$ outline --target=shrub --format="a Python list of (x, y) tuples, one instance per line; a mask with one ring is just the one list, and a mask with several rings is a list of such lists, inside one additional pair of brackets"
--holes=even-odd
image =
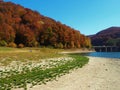
[(24, 48), (24, 44), (20, 44), (19, 43), (18, 48)]
[(17, 46), (14, 42), (10, 42), (8, 45), (8, 47), (11, 47), (16, 48)]
[(0, 46), (7, 46), (7, 42), (3, 40), (0, 41)]
[(63, 48), (63, 44), (62, 43), (58, 43), (60, 44), (57, 44), (57, 48), (63, 49), (61, 48)]
[(35, 47), (38, 47), (39, 45), (40, 44), (36, 41), (34, 44)]

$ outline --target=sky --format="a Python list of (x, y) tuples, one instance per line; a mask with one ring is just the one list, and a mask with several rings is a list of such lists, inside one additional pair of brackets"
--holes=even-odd
[(41, 14), (48, 17), (52, 18), (57, 21), (59, 21), (63, 24), (65, 24), (75, 29), (80, 31), (82, 34), (89, 35), (95, 34), (100, 31), (110, 27), (115, 26), (120, 27), (120, 0), (3, 0), (6, 1), (10, 1), (14, 3), (19, 4), (26, 8), (29, 8), (33, 10), (37, 11)]

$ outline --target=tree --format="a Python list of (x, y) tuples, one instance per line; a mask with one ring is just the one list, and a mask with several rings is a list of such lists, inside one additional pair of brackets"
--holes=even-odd
[(31, 46), (29, 47), (35, 46), (36, 42), (37, 42), (35, 38), (34, 34), (29, 28), (24, 26), (25, 25), (21, 25), (19, 29), (16, 34), (15, 43), (19, 44), (22, 43), (26, 46)]
[(40, 45), (46, 46), (50, 46), (62, 48), (77, 48), (89, 46), (89, 44), (90, 44), (88, 39), (78, 31), (66, 25), (56, 21), (51, 18), (44, 16), (35, 11), (33, 11), (27, 8), (25, 8), (19, 5), (16, 5), (10, 2), (4, 2), (0, 3), (0, 41), (2, 41), (2, 45), (4, 40), (7, 44), (12, 43), (10, 42), (17, 44), (17, 45), (24, 44), (24, 46), (28, 46), (32, 47)]
[(0, 39), (6, 41), (7, 43), (12, 42), (14, 42), (15, 37), (15, 33), (13, 28), (9, 25), (5, 23), (3, 23), (2, 25), (1, 23), (0, 32)]

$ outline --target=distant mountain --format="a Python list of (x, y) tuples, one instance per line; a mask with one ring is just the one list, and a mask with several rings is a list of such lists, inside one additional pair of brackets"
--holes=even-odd
[[(31, 47), (40, 46), (51, 46), (57, 48), (74, 48), (89, 47), (91, 46), (89, 38), (82, 34), (78, 31), (66, 25), (54, 20), (54, 19), (47, 17), (44, 16), (40, 14), (36, 11), (33, 11), (27, 8), (25, 8), (19, 5), (9, 2), (0, 2), (0, 46), (11, 46), (11, 43), (14, 47), (14, 44), (19, 45)], [(63, 14), (64, 16), (64, 13)]]
[(103, 45), (108, 46), (120, 46), (120, 27), (112, 27), (108, 28), (99, 32), (96, 34), (88, 37), (92, 38), (91, 39), (92, 45), (95, 46), (105, 46)]

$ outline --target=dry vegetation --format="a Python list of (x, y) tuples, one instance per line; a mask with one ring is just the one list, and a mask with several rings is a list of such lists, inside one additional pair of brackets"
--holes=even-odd
[(11, 63), (13, 61), (30, 62), (28, 61), (40, 61), (38, 60), (43, 59), (50, 58), (64, 56), (57, 53), (63, 50), (58, 49), (43, 48), (25, 48), (21, 49), (15, 48), (1, 47), (0, 48), (0, 64), (3, 65), (7, 65)]
[(47, 84), (45, 83), (52, 80), (55, 80), (56, 78), (66, 74), (67, 73), (74, 69), (80, 68), (87, 63), (88, 63), (88, 58), (80, 56), (81, 55), (74, 55), (60, 54), (61, 51), (64, 51), (59, 49), (41, 48), (24, 48), (20, 49), (14, 48), (0, 47), (0, 90), (10, 90), (13, 88), (24, 88), (24, 90), (27, 90), (27, 85), (30, 84), (31, 86), (31, 88), (35, 85)]

